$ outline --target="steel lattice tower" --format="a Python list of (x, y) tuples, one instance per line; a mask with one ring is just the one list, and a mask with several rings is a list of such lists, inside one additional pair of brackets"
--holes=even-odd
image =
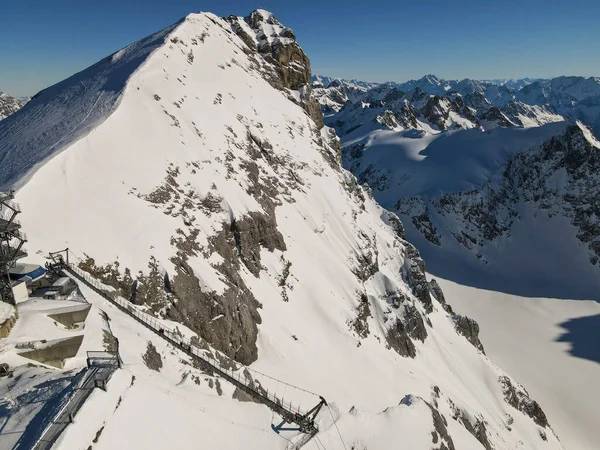
[(13, 202), (14, 195), (13, 192), (4, 193), (0, 191), (0, 300), (13, 304), (15, 303), (12, 288), (12, 283), (9, 275), (9, 271), (16, 263), (20, 259), (27, 255), (23, 248), (23, 246), (27, 240), (25, 235), (21, 231), (21, 225), (15, 218), (20, 212), (18, 205)]

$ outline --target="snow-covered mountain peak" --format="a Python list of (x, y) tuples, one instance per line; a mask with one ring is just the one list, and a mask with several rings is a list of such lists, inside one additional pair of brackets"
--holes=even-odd
[(19, 110), (26, 102), (20, 99), (14, 97), (0, 91), (0, 120), (2, 120)]
[[(537, 405), (523, 389), (484, 355), (476, 322), (453, 311), (436, 282), (427, 279), (424, 262), (416, 248), (407, 241), (401, 221), (376, 203), (370, 190), (360, 186), (356, 178), (342, 168), (338, 136), (322, 124), (322, 115), (310, 92), (310, 62), (293, 37), (271, 15), (257, 10), (252, 16), (220, 18), (210, 13), (191, 14), (179, 23), (122, 50), (69, 79), (42, 92), (20, 112), (0, 123), (0, 147), (4, 164), (0, 169), (1, 185), (21, 187), (16, 196), (22, 207), (22, 224), (29, 237), (30, 254), (40, 256), (68, 246), (85, 270), (144, 310), (196, 340), (203, 348), (219, 350), (230, 365), (244, 364), (325, 396), (332, 405), (331, 416), (337, 427), (324, 421), (318, 438), (329, 448), (341, 448), (340, 435), (354, 448), (387, 449), (397, 430), (403, 430), (405, 448), (504, 448), (561, 449), (561, 445)], [(422, 100), (429, 112), (422, 125), (434, 136), (433, 120), (447, 128), (466, 121), (453, 110), (462, 107), (457, 100), (425, 95)], [(227, 419), (228, 434), (239, 436), (237, 448), (285, 448), (287, 441)], [(391, 116), (409, 141), (417, 112), (400, 94), (381, 91), (396, 109)], [(191, 368), (171, 356), (166, 373), (152, 374), (173, 392), (198, 388), (184, 379)], [(248, 408), (231, 389), (211, 404), (222, 417), (243, 417)], [(114, 419), (112, 410), (81, 433), (86, 436), (103, 426), (103, 436), (129, 433), (129, 421)], [(147, 411), (148, 395), (123, 396), (121, 410), (141, 415)], [(368, 110), (382, 121), (389, 107), (381, 100), (359, 106)], [(129, 348), (144, 348), (145, 339), (132, 332), (119, 345)], [(168, 414), (179, 418), (177, 428), (197, 426), (175, 405)], [(124, 367), (142, 380), (151, 377), (140, 363)], [(162, 428), (146, 427), (145, 437), (165, 434)], [(162, 347), (169, 356), (179, 350)], [(201, 435), (186, 444), (195, 447)], [(59, 210), (59, 220), (47, 220)], [(413, 160), (421, 149), (411, 148)], [(379, 136), (397, 138), (386, 131)]]
[(284, 26), (275, 18), (274, 14), (263, 9), (256, 9), (245, 19), (251, 28), (255, 31), (258, 42), (261, 49), (267, 45), (271, 46), (279, 41), (285, 44), (289, 44), (295, 41), (295, 36), (291, 29)]
[(576, 125), (578, 126), (586, 140), (587, 141), (593, 146), (599, 149), (600, 149), (600, 142), (594, 135), (591, 129), (580, 121), (576, 121)]

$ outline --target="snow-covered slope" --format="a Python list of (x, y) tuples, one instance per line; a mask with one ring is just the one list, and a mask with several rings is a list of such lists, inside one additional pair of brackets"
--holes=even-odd
[(26, 102), (26, 101), (11, 96), (6, 93), (0, 92), (0, 120), (2, 120), (19, 110)]
[[(67, 246), (81, 258), (81, 267), (113, 287), (142, 308), (197, 335), (200, 344), (216, 348), (231, 358), (328, 398), (340, 433), (323, 412), (319, 442), (327, 448), (387, 449), (398, 444), (407, 449), (562, 449), (538, 404), (483, 353), (476, 322), (454, 313), (436, 284), (427, 282), (424, 262), (409, 242), (397, 217), (381, 208), (342, 166), (336, 136), (325, 126), (310, 90), (310, 65), (291, 31), (262, 9), (245, 18), (193, 13), (174, 26), (128, 47), (36, 97), (21, 111), (0, 124), (2, 186), (19, 186), (23, 228), (29, 235), (29, 252), (38, 256)], [(95, 395), (85, 416), (66, 435), (63, 448), (83, 448), (103, 422), (107, 433), (92, 448), (166, 448), (285, 448), (287, 442), (259, 428), (272, 415), (264, 407), (232, 401), (233, 389), (223, 389), (223, 397), (209, 397), (190, 382), (176, 387), (185, 371), (178, 355), (163, 345), (158, 349), (167, 359), (161, 374), (149, 376), (141, 366), (119, 371), (107, 396)], [(120, 316), (115, 326), (127, 363), (137, 366), (150, 338)], [(207, 433), (190, 434), (195, 408), (215, 411), (229, 419)], [(131, 373), (144, 377), (127, 393)], [(167, 411), (168, 419), (157, 420), (157, 411)], [(123, 405), (114, 413), (119, 395)]]
[[(407, 196), (398, 199), (394, 209), (405, 219), (408, 235), (429, 258), (431, 270), (467, 284), (523, 295), (591, 299), (599, 300), (600, 234), (598, 215), (600, 146), (589, 129), (579, 123), (567, 127), (564, 132), (529, 150), (513, 154), (506, 162), (472, 186), (464, 185), (454, 192), (441, 184), (439, 192), (414, 192), (420, 196)], [(461, 159), (457, 166), (462, 167), (465, 161)], [(463, 179), (458, 171), (456, 180)]]
[(559, 77), (549, 80), (541, 80), (525, 86), (516, 93), (517, 99), (531, 105), (545, 105), (557, 113), (574, 120), (580, 120), (593, 129), (596, 134), (600, 134), (600, 78), (594, 77)]
[(0, 146), (2, 150), (0, 170), (0, 188), (14, 187), (17, 180), (24, 182), (29, 171), (37, 164), (42, 163), (90, 132), (94, 127), (101, 123), (114, 111), (122, 96), (127, 81), (132, 74), (164, 41), (165, 37), (174, 27), (170, 27), (158, 33), (135, 43), (109, 56), (87, 69), (63, 81), (36, 94), (19, 113), (3, 120), (0, 129)]
[(496, 292), (481, 290), (438, 279), (449, 301), (477, 320), (481, 327), (481, 337), (488, 354), (511, 374), (524, 383), (534, 397), (538, 399), (567, 449), (592, 450), (597, 448), (600, 437), (598, 426), (600, 391), (597, 381), (600, 377), (600, 355), (597, 343), (600, 338), (600, 303), (591, 301), (539, 298), (527, 298)]

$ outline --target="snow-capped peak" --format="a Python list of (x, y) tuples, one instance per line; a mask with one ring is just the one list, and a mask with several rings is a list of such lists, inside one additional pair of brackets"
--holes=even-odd
[(577, 126), (579, 127), (587, 141), (592, 145), (597, 148), (600, 149), (600, 142), (594, 135), (591, 129), (580, 121), (576, 121)]
[[(1, 185), (17, 187), (30, 254), (36, 257), (67, 246), (79, 259), (79, 266), (145, 311), (195, 340), (208, 351), (218, 350), (232, 367), (248, 366), (324, 396), (331, 403), (320, 426), (319, 442), (330, 449), (343, 447), (340, 435), (353, 447), (386, 450), (399, 433), (407, 450), (439, 447), (467, 449), (500, 448), (562, 449), (538, 404), (484, 355), (476, 322), (453, 311), (436, 283), (427, 279), (425, 264), (416, 248), (405, 239), (403, 223), (376, 203), (370, 191), (342, 168), (338, 136), (322, 124), (322, 115), (310, 92), (310, 62), (286, 28), (267, 13), (257, 11), (245, 19), (204, 13), (188, 15), (183, 21), (137, 43), (41, 93), (19, 113), (0, 123)], [(126, 338), (119, 341), (131, 363), (125, 364), (119, 390), (90, 398), (96, 408), (84, 427), (75, 421), (81, 437), (72, 448), (86, 448), (100, 427), (108, 449), (118, 435), (145, 449), (165, 448), (165, 439), (189, 438), (184, 445), (212, 446), (211, 439), (197, 433), (198, 422), (227, 434), (229, 448), (282, 449), (289, 443), (272, 432), (266, 423), (272, 415), (265, 407), (241, 402), (239, 392), (219, 388), (201, 405), (185, 406), (209, 382), (186, 379), (198, 371), (166, 344), (159, 349), (168, 365), (154, 374), (141, 362), (149, 334), (127, 331), (122, 315), (117, 321)], [(422, 124), (431, 136), (445, 127), (468, 123), (452, 109), (465, 107), (448, 98), (420, 96), (429, 114)], [(405, 128), (414, 127), (416, 111), (399, 92), (382, 91), (387, 102), (399, 104), (399, 111), (387, 118)], [(148, 399), (160, 398), (167, 385), (169, 434), (151, 420), (157, 409), (148, 407)], [(386, 106), (382, 100), (363, 105), (380, 116)], [(401, 139), (415, 138), (412, 128)], [(198, 420), (199, 410), (211, 418)], [(132, 433), (132, 424), (145, 424)]]

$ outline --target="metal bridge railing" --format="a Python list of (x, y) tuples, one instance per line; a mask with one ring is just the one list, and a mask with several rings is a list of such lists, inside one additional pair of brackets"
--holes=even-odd
[(45, 429), (44, 428), (31, 450), (50, 450), (56, 441), (67, 427), (73, 422), (76, 415), (96, 387), (106, 389), (106, 384), (119, 366), (116, 359), (113, 356), (112, 363), (107, 362), (102, 364), (95, 363), (89, 364), (87, 368), (80, 372), (81, 376), (75, 378), (73, 382), (74, 386), (71, 395), (66, 398), (58, 412)]
[[(114, 304), (120, 309), (186, 353), (197, 359), (210, 370), (220, 375), (260, 402), (266, 405), (279, 414), (289, 423), (297, 423), (302, 431), (316, 434), (317, 430), (314, 424), (314, 418), (322, 405), (327, 402), (320, 396), (241, 365), (235, 364), (235, 368), (223, 366), (221, 361), (214, 357), (211, 351), (204, 350), (196, 346), (188, 339), (183, 337), (180, 332), (171, 329), (149, 314), (142, 311), (129, 301), (120, 296), (115, 291), (111, 291), (104, 285), (72, 263), (67, 265), (63, 260), (64, 266), (77, 278), (81, 280), (99, 294)], [(268, 388), (263, 388), (261, 382), (253, 377), (252, 372), (284, 386), (284, 393), (286, 388), (297, 390), (306, 395), (316, 397), (319, 401), (318, 406), (307, 409), (302, 408), (300, 403), (287, 402), (282, 394), (277, 395), (277, 390), (269, 392)]]

